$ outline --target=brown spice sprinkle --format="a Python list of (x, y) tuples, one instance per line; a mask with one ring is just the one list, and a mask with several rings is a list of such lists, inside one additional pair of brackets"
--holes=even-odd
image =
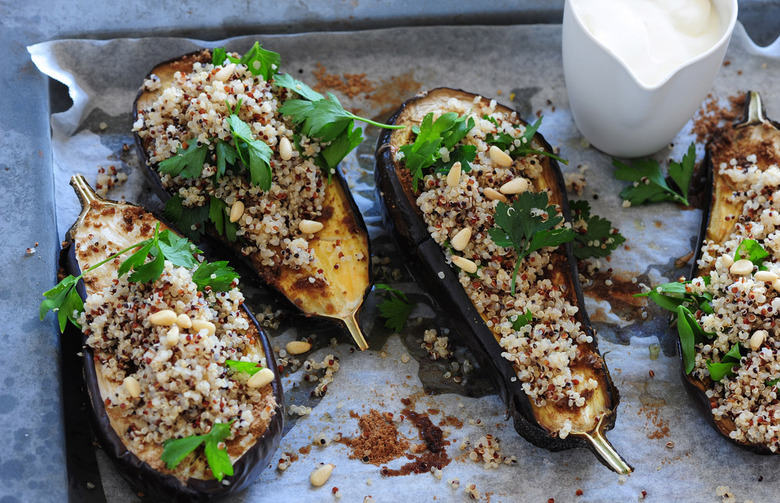
[(365, 73), (357, 74), (344, 73), (343, 75), (331, 74), (327, 73), (326, 67), (320, 63), (317, 63), (316, 69), (312, 72), (317, 81), (314, 89), (321, 92), (332, 90), (338, 91), (351, 99), (360, 94), (368, 94), (376, 88), (375, 84), (368, 80)]
[(697, 142), (703, 142), (711, 138), (712, 134), (719, 130), (719, 126), (721, 122), (725, 122), (725, 128), (731, 128), (732, 122), (737, 119), (744, 108), (746, 97), (745, 93), (739, 93), (738, 95), (729, 97), (728, 100), (729, 104), (728, 108), (721, 107), (716, 99), (710, 95), (704, 103), (694, 120), (692, 132), (696, 135)]
[[(443, 438), (443, 432), (438, 426), (434, 425), (426, 413), (418, 413), (405, 407), (401, 413), (409, 419), (418, 430), (419, 438), (425, 442), (424, 446), (415, 446), (414, 452), (422, 452), (418, 457), (407, 453), (407, 458), (411, 460), (399, 469), (393, 469), (383, 466), (381, 472), (382, 476), (400, 476), (415, 473), (428, 473), (434, 468), (440, 470), (451, 462), (444, 447), (451, 443)], [(424, 452), (424, 447), (427, 447), (427, 452)]]
[(351, 448), (350, 459), (358, 459), (378, 466), (402, 456), (409, 447), (409, 442), (398, 431), (393, 421), (392, 413), (380, 413), (372, 408), (368, 413), (359, 417), (358, 424), (361, 433), (357, 437), (351, 438), (343, 437), (339, 442)]

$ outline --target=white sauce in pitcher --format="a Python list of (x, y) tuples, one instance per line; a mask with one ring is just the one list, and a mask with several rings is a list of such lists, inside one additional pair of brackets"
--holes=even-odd
[(612, 51), (630, 70), (640, 82), (649, 87), (659, 84), (670, 75), (681, 65), (705, 52), (716, 44), (724, 32), (725, 25), (712, 0), (572, 0), (572, 6), (583, 24), (592, 35)]

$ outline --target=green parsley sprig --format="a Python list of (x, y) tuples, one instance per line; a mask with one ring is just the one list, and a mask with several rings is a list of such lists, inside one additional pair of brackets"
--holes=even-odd
[(264, 368), (259, 363), (253, 362), (249, 362), (227, 359), (225, 362), (226, 366), (230, 368), (236, 372), (241, 372), (249, 374), (251, 376), (255, 374)]
[(163, 452), (160, 459), (166, 463), (167, 469), (173, 469), (191, 453), (200, 446), (205, 444), (204, 449), (208, 465), (217, 480), (222, 481), (225, 475), (232, 476), (234, 472), (232, 464), (226, 447), (219, 447), (230, 434), (230, 430), (234, 420), (226, 424), (222, 423), (214, 423), (210, 431), (204, 435), (195, 435), (177, 439), (167, 439), (163, 444)]
[(519, 266), (523, 259), (531, 253), (545, 247), (555, 247), (574, 239), (575, 231), (569, 228), (554, 228), (563, 221), (563, 217), (557, 214), (557, 206), (548, 204), (548, 196), (546, 192), (534, 192), (528, 191), (518, 195), (514, 202), (510, 206), (502, 202), (498, 203), (494, 219), (497, 226), (488, 231), (489, 235), (497, 245), (505, 248), (514, 248), (517, 253), (517, 257), (512, 276), (511, 287), (511, 294), (515, 295), (516, 280)]
[(281, 62), (281, 58), (279, 54), (275, 52), (263, 49), (257, 41), (240, 59), (228, 54), (224, 48), (219, 47), (212, 50), (212, 64), (215, 66), (223, 66), (226, 59), (232, 63), (246, 65), (247, 69), (254, 75), (258, 76), (262, 75), (264, 80), (268, 81), (277, 72)]
[(621, 191), (620, 195), (622, 199), (627, 201), (633, 206), (649, 203), (665, 201), (677, 202), (686, 206), (690, 206), (688, 199), (689, 188), (695, 166), (695, 146), (692, 142), (681, 162), (669, 161), (668, 172), (669, 177), (674, 182), (674, 186), (669, 185), (657, 161), (650, 159), (643, 159), (635, 160), (629, 165), (614, 159), (613, 164), (617, 169), (614, 173), (616, 178), (620, 180), (634, 182)]
[(374, 285), (378, 290), (382, 290), (385, 294), (384, 299), (378, 306), (381, 316), (386, 319), (385, 326), (396, 332), (400, 332), (403, 328), (412, 310), (413, 305), (404, 293), (383, 283), (378, 283)]
[(360, 144), (363, 139), (362, 128), (354, 128), (354, 121), (358, 120), (377, 127), (388, 129), (401, 129), (406, 126), (389, 125), (358, 116), (344, 109), (335, 95), (327, 92), (327, 97), (312, 89), (301, 81), (295, 79), (288, 74), (277, 74), (274, 78), (274, 84), (279, 87), (289, 89), (298, 95), (301, 99), (287, 99), (279, 109), (280, 114), (291, 118), (305, 136), (315, 138), (324, 143), (329, 143), (323, 150), (319, 159), (325, 169), (330, 173), (347, 154)]
[(510, 319), (513, 329), (517, 331), (531, 323), (533, 319), (532, 313), (528, 308), (524, 314), (516, 315), (514, 319)]
[[(120, 277), (132, 271), (127, 280), (132, 282), (143, 283), (154, 282), (161, 276), (166, 259), (174, 265), (190, 269), (199, 264), (195, 255), (203, 252), (193, 246), (190, 241), (168, 229), (159, 232), (160, 223), (158, 223), (151, 238), (123, 249), (92, 266), (77, 276), (68, 275), (52, 288), (44, 293), (45, 300), (41, 304), (38, 315), (42, 321), (48, 311), (53, 311), (57, 313), (60, 331), (63, 332), (68, 321), (77, 327), (81, 328), (74, 313), (81, 313), (84, 309), (83, 301), (77, 290), (78, 283), (84, 275), (129, 252), (135, 251), (120, 264), (117, 272)], [(193, 274), (193, 279), (201, 292), (209, 287), (214, 291), (226, 291), (239, 275), (225, 262), (202, 262)]]
[(736, 375), (732, 368), (740, 365), (741, 356), (741, 345), (738, 343), (733, 345), (731, 349), (721, 358), (721, 362), (717, 362), (715, 363), (708, 359), (706, 365), (711, 378), (715, 381), (721, 381), (724, 377), (729, 376)]
[(625, 238), (618, 229), (613, 227), (610, 221), (596, 215), (591, 215), (590, 202), (583, 200), (569, 202), (572, 215), (572, 227), (576, 232), (573, 244), (573, 253), (576, 258), (581, 259), (592, 257), (606, 257), (620, 245), (625, 242)]
[[(475, 125), (473, 118), (464, 115), (460, 117), (454, 112), (446, 112), (434, 121), (432, 112), (426, 115), (419, 126), (413, 126), (412, 131), (416, 136), (415, 141), (411, 144), (401, 146), (400, 150), (404, 157), (404, 164), (412, 176), (413, 189), (417, 191), (418, 183), (424, 176), (423, 170), (433, 166), (439, 170), (448, 172), (454, 162), (460, 161), (465, 172), (470, 171), (470, 163), (476, 158), (476, 147), (472, 145), (464, 145), (455, 147), (458, 142), (464, 138)], [(441, 147), (451, 151), (449, 162), (444, 163), (441, 158)]]

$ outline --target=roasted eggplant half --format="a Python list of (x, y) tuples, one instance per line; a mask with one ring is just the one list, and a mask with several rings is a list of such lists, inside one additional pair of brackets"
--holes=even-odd
[(777, 204), (780, 187), (780, 124), (765, 118), (759, 93), (751, 92), (747, 95), (744, 119), (715, 132), (708, 143), (706, 162), (712, 195), (705, 210), (699, 240), (701, 246), (691, 274), (692, 279), (658, 286), (650, 294), (651, 298), (675, 313), (679, 336), (678, 343), (683, 381), (688, 392), (717, 431), (740, 446), (761, 454), (776, 453), (780, 447), (780, 403), (777, 398), (780, 374), (780, 327), (777, 323), (780, 305), (780, 249), (777, 239), (780, 235), (780, 209)]
[[(66, 273), (79, 280), (75, 288), (84, 305), (81, 315), (73, 315), (81, 330), (70, 324), (68, 336), (82, 334), (84, 375), (89, 398), (89, 415), (98, 440), (121, 474), (135, 488), (156, 499), (183, 501), (212, 500), (237, 492), (255, 482), (275, 452), (281, 438), (284, 417), (282, 386), (268, 338), (244, 304), (233, 279), (226, 279), (230, 285), (215, 286), (225, 269), (204, 269), (202, 275), (173, 264), (167, 258), (192, 252), (191, 244), (178, 234), (162, 245), (159, 277), (144, 283), (137, 275), (144, 257), (136, 261), (133, 273), (117, 274), (130, 253), (137, 258), (147, 252), (135, 245), (163, 235), (168, 227), (141, 207), (101, 199), (80, 175), (70, 181), (83, 205), (81, 214), (68, 233), (60, 261)], [(144, 275), (160, 257), (161, 253), (149, 255)], [(127, 254), (110, 260), (105, 260), (124, 249)], [(178, 245), (178, 251), (172, 250), (170, 244)], [(74, 306), (65, 302), (62, 309)]]
[[(389, 122), (413, 127), (383, 133), (377, 142), (375, 178), (385, 214), (417, 277), (438, 303), (450, 313), (450, 320), (473, 352), (483, 371), (490, 375), (514, 419), (516, 430), (533, 444), (554, 451), (580, 447), (590, 448), (605, 465), (622, 474), (632, 470), (605, 439), (604, 432), (613, 427), (619, 398), (598, 348), (584, 305), (570, 245), (552, 246), (554, 240), (567, 233), (568, 208), (562, 176), (550, 147), (535, 129), (522, 121), (514, 111), (487, 99), (459, 90), (438, 87), (404, 103)], [(549, 245), (527, 254), (532, 240), (533, 224)]]
[(312, 108), (281, 114), (282, 106), (292, 101), (286, 112), (299, 104), (306, 106), (323, 97), (300, 83), (274, 71), (253, 73), (252, 68), (268, 64), (268, 60), (249, 56), (279, 57), (257, 46), (240, 60), (230, 55), (219, 64), (212, 64), (216, 51), (202, 50), (155, 66), (149, 74), (134, 103), (134, 133), (140, 158), (156, 192), (166, 203), (166, 217), (195, 231), (202, 230), (221, 241), (256, 271), (260, 281), (282, 295), (303, 314), (341, 320), (361, 350), (368, 347), (357, 320), (358, 312), (370, 288), (370, 255), (367, 229), (340, 170), (334, 165), (360, 141), (360, 130), (346, 124), (342, 116), (337, 127), (343, 127), (337, 138), (330, 124), (317, 124), (327, 130), (324, 140), (316, 139), (305, 116)]

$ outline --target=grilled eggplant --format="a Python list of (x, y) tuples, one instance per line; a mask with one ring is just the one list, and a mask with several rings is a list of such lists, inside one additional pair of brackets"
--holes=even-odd
[[(323, 191), (322, 206), (309, 216), (310, 210), (294, 209), (296, 213), (278, 226), (292, 225), (292, 218), (316, 221), (315, 226), (322, 225), (321, 230), (289, 229), (289, 238), (308, 236), (308, 246), (303, 252), (315, 257), (309, 263), (291, 265), (282, 260), (283, 254), (293, 254), (297, 257), (297, 251), (283, 250), (279, 238), (257, 249), (247, 248), (251, 243), (239, 233), (238, 240), (231, 242), (209, 222), (206, 227), (207, 232), (229, 247), (256, 272), (261, 282), (280, 293), (305, 315), (335, 319), (343, 323), (361, 350), (368, 347), (357, 320), (358, 313), (371, 284), (369, 262), (370, 254), (367, 228), (350, 193), (344, 175), (338, 170), (325, 177), (316, 169), (316, 174), (302, 173), (314, 181), (302, 191), (294, 186), (287, 192), (273, 188), (265, 200), (263, 194), (249, 196), (248, 181), (241, 187), (246, 188), (244, 201), (246, 214), (264, 216), (275, 212), (269, 201), (298, 198), (313, 199)], [(193, 71), (193, 65), (212, 62), (212, 52), (203, 50), (158, 65), (150, 72), (147, 82), (154, 82), (153, 86), (144, 85), (140, 90), (133, 106), (134, 122), (155, 113), (155, 103), (172, 84), (175, 75), (187, 74)], [(138, 151), (156, 193), (165, 201), (178, 192), (161, 174), (153, 137), (141, 135), (136, 128), (135, 138)], [(300, 177), (303, 154), (289, 162), (289, 145), (301, 151), (308, 147), (282, 138), (273, 148), (271, 163), (275, 184), (282, 170), (294, 173), (288, 176)], [(250, 91), (243, 103), (255, 100), (262, 107), (261, 93), (271, 93), (272, 84), (264, 84)], [(224, 91), (238, 93), (236, 83), (228, 77), (220, 77), (214, 70), (209, 81), (225, 78), (227, 87), (219, 87)], [(251, 126), (266, 125), (268, 120), (256, 114), (245, 118)], [(291, 132), (294, 127), (277, 114), (270, 120)], [(219, 185), (218, 181), (208, 182), (203, 178), (201, 187), (210, 184)], [(213, 156), (216, 142), (212, 142), (208, 156)], [(253, 222), (242, 227), (242, 232), (250, 225), (261, 225)], [(206, 163), (216, 164), (207, 156)], [(269, 259), (268, 250), (273, 252), (273, 258)], [(178, 119), (172, 118), (178, 126)]]
[[(584, 403), (575, 404), (559, 401), (532, 400), (524, 390), (523, 380), (533, 385), (534, 378), (520, 379), (519, 368), (503, 356), (507, 349), (500, 344), (501, 336), (495, 327), (507, 321), (488, 317), (485, 310), (477, 307), (464, 286), (483, 277), (473, 273), (477, 268), (459, 270), (448, 257), (469, 252), (470, 259), (484, 267), (492, 260), (475, 249), (451, 253), (464, 247), (451, 233), (441, 244), (431, 234), (442, 231), (439, 224), (426, 223), (420, 203), (422, 190), (415, 190), (409, 171), (399, 153), (402, 147), (414, 141), (411, 128), (383, 132), (377, 144), (375, 176), (386, 219), (391, 226), (416, 275), (440, 305), (448, 309), (450, 320), (469, 346), (484, 372), (491, 376), (499, 393), (512, 414), (517, 431), (535, 445), (554, 451), (580, 447), (590, 448), (605, 465), (622, 474), (632, 470), (606, 440), (604, 432), (613, 427), (619, 398), (604, 361), (598, 352), (583, 301), (574, 259), (569, 244), (549, 252), (549, 266), (542, 275), (554, 291), (573, 306), (578, 306), (574, 320), (590, 342), (579, 343), (569, 366), (570, 371), (595, 386), (588, 391), (583, 391)], [(439, 87), (403, 103), (390, 122), (419, 127), (426, 114), (460, 110), (459, 115), (470, 114), (479, 124), (475, 129), (491, 127), (479, 120), (497, 112), (520, 128), (526, 126), (510, 109), (463, 91)], [(528, 176), (536, 192), (547, 191), (550, 204), (556, 205), (564, 215), (569, 215), (562, 175), (555, 161), (549, 157), (538, 155), (507, 161), (508, 153), (496, 154), (496, 163), (507, 168), (491, 179), (497, 188), (505, 181), (498, 178), (521, 175)], [(528, 182), (511, 182), (522, 187), (504, 190), (507, 195), (475, 183), (478, 174), (466, 185), (466, 199), (452, 206), (459, 225), (470, 225), (470, 235), (479, 236), (482, 243), (493, 243), (486, 237), (493, 222), (492, 215), (484, 219), (471, 214), (469, 209), (494, 198), (510, 201)], [(552, 149), (539, 134), (534, 134), (533, 149), (552, 153)], [(444, 175), (423, 178), (423, 187), (443, 186)], [(498, 259), (514, 266), (516, 254), (506, 254)], [(442, 204), (447, 195), (440, 195), (434, 204)], [(577, 389), (583, 383), (573, 382), (570, 387)], [(491, 130), (495, 139), (500, 131)]]
[[(678, 344), (684, 385), (709, 421), (720, 434), (742, 447), (761, 454), (775, 453), (780, 447), (777, 432), (780, 428), (780, 416), (773, 412), (780, 407), (777, 398), (770, 398), (776, 391), (778, 372), (774, 371), (772, 362), (780, 350), (775, 314), (780, 284), (778, 280), (778, 254), (773, 244), (773, 215), (777, 214), (776, 203), (771, 203), (780, 187), (772, 174), (780, 164), (780, 124), (765, 118), (759, 93), (749, 92), (743, 119), (716, 132), (708, 143), (706, 164), (711, 185), (711, 197), (705, 210), (699, 240), (702, 244), (692, 270), (693, 293), (710, 292), (715, 296), (709, 302), (718, 314), (711, 314), (709, 309), (691, 308), (699, 327), (693, 325), (696, 336), (695, 347), (697, 365), (692, 372), (686, 373), (683, 344)], [(735, 346), (740, 354), (730, 361), (725, 353)], [(712, 360), (713, 367), (698, 365), (698, 360)], [(718, 365), (733, 366), (729, 372), (718, 372)], [(753, 253), (744, 253), (744, 243), (751, 243)], [(708, 285), (696, 288), (695, 283), (703, 284), (706, 276)], [(761, 180), (762, 175), (769, 175), (769, 180)], [(728, 337), (732, 332), (739, 338)], [(742, 389), (751, 391), (743, 394)]]
[[(234, 474), (217, 481), (209, 471), (203, 455), (191, 454), (173, 469), (168, 469), (161, 459), (162, 445), (153, 445), (143, 442), (141, 447), (128, 440), (131, 430), (137, 431), (143, 423), (131, 415), (123, 415), (120, 411), (125, 406), (112, 401), (121, 400), (122, 389), (134, 396), (126, 380), (120, 381), (105, 375), (101, 362), (107, 358), (87, 344), (88, 337), (84, 336), (83, 362), (86, 385), (91, 406), (89, 412), (95, 434), (121, 474), (138, 490), (164, 500), (189, 501), (213, 500), (239, 491), (256, 481), (277, 449), (283, 429), (283, 396), (280, 376), (275, 372), (272, 381), (257, 388), (258, 402), (248, 405), (254, 416), (250, 429), (225, 441)], [(100, 198), (81, 176), (75, 176), (71, 182), (82, 204), (82, 212), (68, 233), (61, 259), (64, 270), (77, 277), (84, 270), (121, 249), (151, 237), (159, 220), (139, 207), (130, 204), (111, 202)], [(247, 350), (265, 360), (268, 368), (276, 369), (273, 352), (266, 335), (250, 312), (242, 306), (235, 314), (236, 318), (243, 318), (247, 327), (240, 337), (249, 339)], [(115, 283), (120, 260), (112, 260), (85, 275), (76, 287), (82, 299)], [(179, 348), (166, 336), (166, 342), (160, 340), (156, 345), (171, 348), (173, 355)], [(182, 338), (191, 332), (182, 328)], [(193, 340), (202, 336), (193, 331)], [(144, 407), (153, 405), (151, 399)], [(188, 420), (199, 422), (197, 417)], [(184, 397), (189, 392), (182, 390)], [(140, 346), (140, 340), (133, 345)]]

